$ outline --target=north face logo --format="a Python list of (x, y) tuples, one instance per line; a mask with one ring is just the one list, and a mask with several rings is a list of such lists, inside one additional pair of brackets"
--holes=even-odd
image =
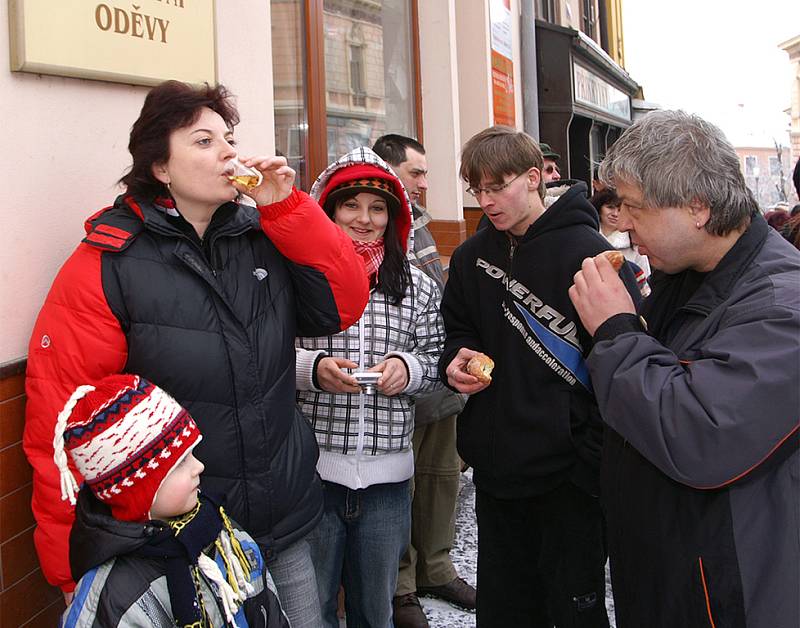
[(262, 268), (255, 268), (253, 272), (253, 275), (258, 279), (256, 280), (261, 281), (265, 279), (268, 275), (268, 271)]

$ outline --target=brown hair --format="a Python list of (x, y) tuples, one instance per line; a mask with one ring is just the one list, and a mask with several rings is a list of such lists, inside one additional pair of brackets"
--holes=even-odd
[(129, 171), (118, 181), (126, 187), (128, 193), (149, 198), (165, 193), (164, 184), (157, 180), (152, 173), (152, 165), (166, 162), (169, 158), (169, 139), (172, 132), (190, 125), (199, 117), (201, 109), (206, 107), (219, 114), (231, 130), (239, 121), (238, 113), (232, 101), (232, 97), (223, 85), (195, 87), (178, 81), (166, 81), (150, 90), (145, 99), (141, 112), (131, 130), (128, 148), (133, 158), (133, 163)]
[[(480, 132), (469, 139), (462, 149), (460, 173), (461, 178), (471, 186), (478, 187), (482, 178), (487, 178), (501, 184), (506, 175), (518, 175), (535, 166), (541, 172), (543, 165), (543, 157), (539, 145), (530, 135), (507, 126), (496, 125)], [(543, 200), (545, 196), (545, 181), (540, 177), (539, 194)]]

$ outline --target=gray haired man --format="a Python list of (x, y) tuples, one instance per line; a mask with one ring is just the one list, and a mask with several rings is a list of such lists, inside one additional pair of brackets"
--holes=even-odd
[(652, 291), (638, 316), (626, 291), (606, 259), (585, 259), (569, 293), (586, 329), (593, 335), (594, 346), (587, 360), (597, 401), (606, 425), (602, 478), (616, 615), (619, 627), (722, 626), (740, 628), (796, 628), (800, 623), (800, 546), (800, 456), (798, 449), (800, 394), (800, 253), (767, 225), (743, 179), (737, 154), (718, 128), (682, 111), (653, 112), (629, 128), (609, 151), (599, 173), (603, 183), (615, 187), (622, 202), (617, 229), (627, 232), (654, 268)]

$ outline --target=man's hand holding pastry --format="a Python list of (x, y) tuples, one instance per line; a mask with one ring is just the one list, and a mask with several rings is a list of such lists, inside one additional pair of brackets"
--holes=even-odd
[(474, 394), (486, 388), (491, 382), (491, 369), (494, 365), (493, 361), (486, 355), (468, 348), (462, 347), (450, 363), (446, 370), (447, 382), (451, 387), (464, 394)]
[(599, 326), (614, 315), (622, 313), (635, 313), (635, 308), (631, 297), (617, 273), (623, 262), (604, 253), (591, 258), (586, 258), (582, 264), (582, 269), (575, 274), (574, 284), (569, 290), (569, 296), (586, 330), (593, 336)]

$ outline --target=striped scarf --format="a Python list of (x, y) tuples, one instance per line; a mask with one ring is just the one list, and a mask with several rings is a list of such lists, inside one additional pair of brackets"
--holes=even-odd
[(353, 240), (355, 251), (364, 259), (368, 277), (371, 277), (377, 273), (384, 257), (384, 241), (382, 237), (373, 241), (365, 242)]

